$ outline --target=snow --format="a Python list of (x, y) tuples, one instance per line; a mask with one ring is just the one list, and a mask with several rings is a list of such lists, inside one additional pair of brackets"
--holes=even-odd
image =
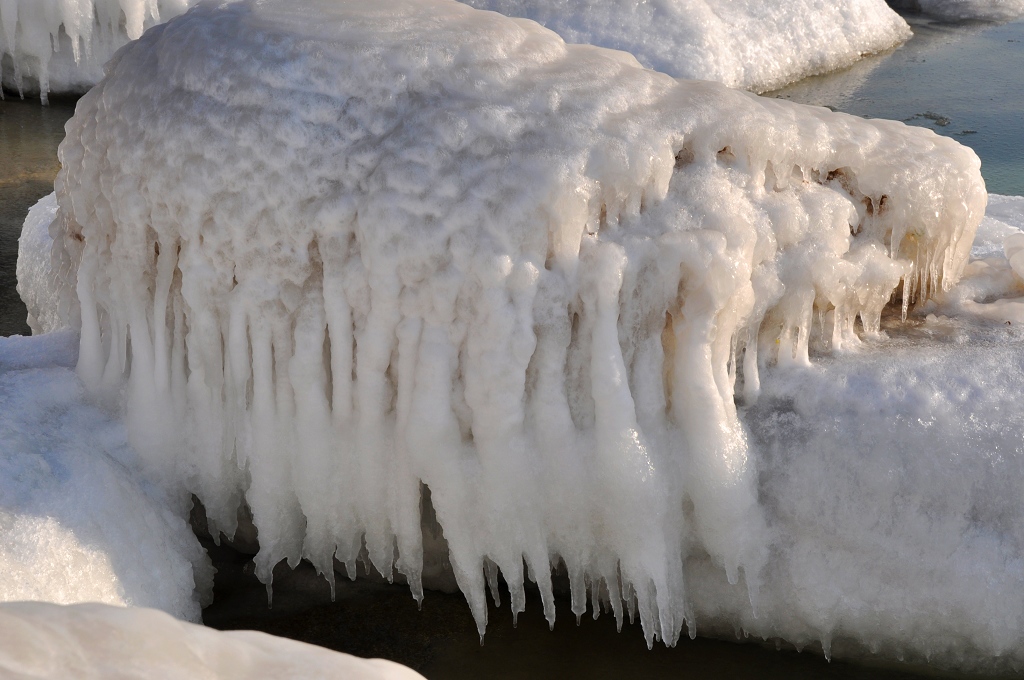
[(175, 619), (162, 612), (140, 608), (119, 608), (96, 604), (65, 606), (36, 603), (0, 604), (0, 675), (55, 680), (66, 678), (97, 679), (157, 677), (169, 680), (272, 678), (344, 678), (354, 680), (414, 680), (423, 676), (403, 666), (381, 659), (365, 660), (310, 645), (252, 631), (221, 632)]
[(117, 49), (129, 41), (138, 38), (146, 28), (184, 12), (195, 0), (3, 0), (0, 4), (0, 81), (5, 87), (23, 94), (38, 92), (45, 104), (49, 92), (84, 92), (102, 77), (104, 64)]
[(646, 66), (678, 77), (714, 81), (759, 92), (775, 89), (800, 79), (849, 66), (866, 54), (887, 50), (910, 38), (910, 27), (882, 0), (788, 0), (784, 2), (766, 2), (762, 0), (666, 0), (659, 2), (627, 0), (463, 0), (474, 7), (537, 21), (572, 43), (589, 43), (632, 53)]
[[(60, 603), (93, 602), (157, 607), (183, 619), (200, 620), (200, 600), (210, 593), (213, 575), (208, 559), (177, 508), (159, 490), (140, 481), (123, 425), (89, 403), (72, 367), (77, 359), (78, 333), (66, 331), (30, 338), (0, 338), (0, 575), (0, 601), (37, 600)], [(4, 650), (10, 650), (9, 637), (5, 639)]]
[[(769, 100), (709, 82), (678, 81), (643, 67), (627, 53), (570, 44), (536, 24), (442, 0), (388, 0), (374, 4), (267, 0), (196, 8), (117, 53), (106, 79), (81, 99), (60, 152), (53, 264), (61, 274), (65, 320), (81, 327), (79, 375), (93, 396), (123, 403), (129, 438), (147, 475), (202, 499), (214, 531), (232, 535), (243, 495), (260, 533), (256, 573), (269, 587), (274, 564), (307, 558), (333, 583), (335, 559), (352, 575), (361, 559), (389, 578), (399, 571), (422, 598), (421, 496), (428, 490), (456, 578), (483, 633), (486, 623), (485, 589), (501, 573), (509, 587), (513, 615), (524, 607), (526, 579), (537, 583), (548, 619), (554, 622), (552, 567), (568, 575), (575, 613), (602, 603), (619, 618), (638, 613), (649, 644), (722, 619), (712, 612), (768, 610), (780, 631), (824, 639), (835, 614), (855, 639), (873, 639), (856, 601), (831, 600), (828, 565), (778, 574), (775, 512), (759, 492), (759, 453), (735, 403), (756, 404), (761, 370), (809, 370), (809, 346), (850, 353), (880, 338), (881, 311), (895, 291), (908, 304), (948, 291), (961, 275), (986, 199), (975, 153), (928, 130)], [(948, 650), (977, 631), (954, 620), (948, 637), (920, 638), (899, 627), (880, 627), (896, 647), (928, 652)], [(778, 617), (779, 580), (810, 591), (796, 625)], [(709, 607), (704, 592), (725, 593)]]

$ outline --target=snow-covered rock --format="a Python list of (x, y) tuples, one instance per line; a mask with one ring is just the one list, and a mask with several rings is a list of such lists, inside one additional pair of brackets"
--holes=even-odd
[(787, 0), (779, 3), (762, 0), (663, 0), (655, 2), (628, 0), (462, 0), (473, 6), (537, 21), (572, 43), (587, 43), (630, 52), (645, 66), (682, 78), (710, 80), (758, 92), (775, 89), (805, 77), (847, 67), (865, 55), (887, 50), (907, 40), (912, 35), (908, 24), (882, 0)]
[[(156, 607), (186, 620), (200, 620), (200, 601), (211, 593), (213, 573), (206, 555), (182, 517), (183, 512), (158, 489), (142, 482), (122, 424), (89, 403), (73, 368), (77, 355), (77, 333), (67, 331), (29, 338), (0, 338), (0, 601), (37, 600), (59, 603), (91, 602)], [(9, 638), (0, 635), (3, 650), (13, 651)]]
[[(216, 531), (232, 532), (243, 494), (259, 531), (258, 576), (269, 583), (275, 563), (306, 558), (332, 580), (335, 557), (353, 573), (360, 558), (388, 577), (397, 569), (421, 598), (421, 498), (425, 486), (449, 547), (451, 566), (483, 633), (486, 589), (504, 575), (515, 613), (524, 607), (524, 580), (535, 580), (553, 621), (552, 566), (568, 573), (576, 613), (602, 602), (619, 617), (638, 612), (648, 640), (675, 641), (685, 627), (740, 618), (778, 597), (777, 535), (759, 489), (757, 457), (735, 403), (756, 401), (763, 366), (806, 366), (812, 334), (835, 352), (860, 346), (857, 318), (868, 336), (879, 336), (880, 314), (895, 290), (907, 303), (949, 288), (961, 274), (986, 201), (975, 153), (928, 130), (769, 100), (709, 82), (680, 81), (645, 68), (626, 53), (566, 43), (539, 25), (443, 0), (385, 0), (375, 3), (266, 0), (196, 7), (119, 52), (104, 80), (81, 100), (60, 151), (54, 255), (68, 317), (80, 303), (80, 375), (92, 393), (124, 398), (129, 436), (149, 474), (201, 497)], [(763, 622), (792, 637), (832, 635), (828, 612), (856, 611), (861, 602), (826, 598), (836, 585), (816, 570), (805, 609)], [(932, 652), (954, 647), (960, 639), (922, 639), (883, 627), (895, 648)], [(916, 617), (932, 616), (927, 592), (912, 590)], [(721, 605), (708, 607), (699, 590), (714, 581)], [(867, 641), (875, 633), (856, 624), (847, 633)]]
[(0, 603), (0, 675), (7, 677), (30, 677), (42, 680), (140, 678), (159, 678), (167, 680), (277, 678), (341, 678), (347, 680), (422, 680), (422, 676), (399, 664), (380, 659), (367, 660), (254, 631), (218, 631), (177, 620), (161, 612), (143, 608), (124, 608), (93, 604), (66, 606), (38, 603)]
[(84, 92), (102, 77), (104, 64), (119, 47), (141, 35), (144, 29), (182, 13), (197, 0), (3, 0), (0, 4), (0, 80), (4, 87), (23, 93), (39, 93), (45, 103), (49, 92)]

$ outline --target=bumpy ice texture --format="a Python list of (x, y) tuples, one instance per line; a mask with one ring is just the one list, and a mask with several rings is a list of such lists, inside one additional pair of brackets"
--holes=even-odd
[(54, 221), (57, 210), (56, 194), (49, 194), (41, 199), (29, 211), (20, 234), (17, 267), (17, 290), (28, 311), (27, 322), (33, 333), (38, 334), (55, 331), (71, 324), (66, 310), (62, 315), (60, 309), (60, 294), (59, 275), (51, 265), (51, 252), (53, 240), (49, 230)]
[(221, 632), (175, 619), (161, 612), (143, 608), (119, 608), (96, 604), (65, 606), (37, 603), (0, 604), (0, 636), (5, 641), (0, 651), (0, 673), (7, 677), (25, 677), (54, 680), (72, 677), (87, 680), (111, 678), (157, 677), (172, 680), (215, 678), (222, 680), (241, 680), (251, 678), (342, 678), (354, 680), (422, 680), (422, 676), (401, 665), (381, 659), (366, 660), (254, 631)]
[(589, 43), (632, 53), (646, 66), (681, 78), (711, 80), (758, 92), (777, 88), (802, 78), (849, 66), (862, 56), (892, 48), (911, 37), (909, 25), (882, 0), (789, 0), (785, 2), (766, 2), (762, 0), (667, 0), (659, 2), (628, 0), (462, 0), (473, 6), (537, 21), (572, 43)]
[(4, 86), (22, 93), (38, 92), (45, 103), (49, 92), (84, 92), (103, 76), (103, 65), (119, 47), (141, 35), (144, 29), (181, 13), (197, 0), (3, 0), (0, 4), (0, 81)]
[(836, 351), (858, 346), (857, 317), (868, 335), (877, 335), (883, 307), (901, 283), (905, 303), (950, 286), (963, 268), (986, 199), (977, 156), (928, 130), (768, 100), (712, 83), (680, 81), (644, 68), (626, 53), (569, 44), (536, 24), (442, 0), (391, 0), (374, 4), (273, 0), (194, 9), (119, 52), (107, 78), (81, 100), (61, 150), (55, 263), (71, 275), (62, 294), (81, 303), (80, 376), (93, 392), (124, 392), (130, 438), (152, 473), (200, 496), (215, 527), (231, 534), (243, 496), (259, 530), (258, 576), (269, 584), (275, 563), (308, 558), (333, 582), (335, 558), (353, 574), (360, 558), (388, 577), (398, 570), (422, 598), (423, 505), (443, 529), (454, 574), (483, 632), (486, 621), (485, 588), (505, 576), (515, 613), (524, 608), (524, 580), (535, 580), (553, 622), (552, 567), (567, 573), (577, 614), (603, 602), (619, 617), (638, 612), (648, 640), (673, 641), (697, 624), (683, 561), (701, 555), (754, 605), (771, 550), (749, 442), (734, 399), (756, 400), (761, 364), (807, 365), (811, 330)]
[[(35, 338), (0, 338), (0, 584), (0, 601), (39, 600), (60, 603), (91, 602), (156, 607), (183, 619), (200, 620), (200, 599), (212, 589), (212, 572), (208, 558), (174, 504), (158, 490), (141, 482), (134, 468), (135, 453), (127, 446), (125, 428), (104, 412), (88, 404), (83, 388), (72, 369), (77, 357), (77, 334), (68, 331)], [(5, 650), (14, 651), (9, 638), (2, 636)]]

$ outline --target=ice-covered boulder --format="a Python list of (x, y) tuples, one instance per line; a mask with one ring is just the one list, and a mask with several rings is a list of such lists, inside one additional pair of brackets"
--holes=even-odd
[(104, 64), (119, 47), (140, 36), (144, 29), (181, 13), (197, 0), (4, 0), (0, 5), (0, 82), (5, 87), (21, 93), (39, 93), (45, 103), (49, 92), (84, 92), (102, 77)]
[(275, 678), (343, 678), (347, 680), (422, 680), (422, 676), (399, 664), (381, 659), (367, 660), (254, 631), (218, 631), (177, 620), (161, 612), (143, 608), (124, 608), (95, 604), (66, 606), (28, 602), (0, 604), (0, 675), (7, 677), (29, 677), (41, 680), (131, 678), (151, 677), (169, 680)]
[(449, 547), (451, 566), (483, 633), (486, 620), (485, 589), (504, 575), (515, 612), (524, 606), (524, 580), (535, 580), (553, 621), (551, 568), (567, 573), (576, 613), (603, 602), (619, 616), (637, 611), (648, 639), (672, 642), (698, 624), (684, 562), (695, 555), (754, 608), (774, 546), (758, 492), (755, 460), (735, 400), (755, 401), (761, 366), (807, 364), (811, 331), (834, 352), (858, 346), (857, 318), (868, 335), (878, 335), (881, 311), (895, 292), (906, 304), (952, 285), (965, 264), (986, 197), (974, 152), (927, 130), (760, 98), (713, 83), (683, 81), (646, 69), (626, 53), (566, 43), (537, 24), (443, 0), (356, 2), (266, 0), (196, 7), (119, 52), (105, 79), (81, 100), (61, 149), (55, 253), (67, 301), (81, 303), (80, 375), (92, 392), (124, 396), (130, 438), (151, 473), (200, 496), (216, 529), (232, 532), (243, 495), (259, 530), (258, 576), (269, 583), (275, 563), (308, 558), (331, 580), (336, 558), (352, 573), (361, 558), (389, 577), (397, 569), (421, 598), (421, 505), (427, 494)]
[(537, 21), (572, 43), (587, 43), (630, 52), (645, 66), (682, 78), (710, 80), (758, 92), (775, 89), (805, 77), (847, 67), (865, 55), (887, 50), (907, 40), (912, 35), (908, 24), (882, 0), (787, 0), (779, 3), (762, 0), (666, 0), (658, 2), (624, 0), (462, 0), (472, 6)]
[[(175, 503), (158, 489), (141, 481), (123, 424), (89, 403), (72, 368), (77, 357), (77, 333), (65, 332), (30, 338), (0, 338), (0, 601), (37, 600), (60, 603), (91, 602), (156, 607), (184, 619), (199, 621), (201, 600), (211, 594), (213, 568)], [(11, 648), (10, 640), (0, 633), (5, 651)]]

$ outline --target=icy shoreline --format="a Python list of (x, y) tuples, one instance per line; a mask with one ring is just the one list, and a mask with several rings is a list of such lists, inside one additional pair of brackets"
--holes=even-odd
[[(680, 83), (642, 69), (629, 56), (565, 44), (535, 26), (442, 3), (395, 4), (326, 16), (287, 2), (201, 10), (150, 33), (119, 55), (108, 79), (82, 101), (63, 148), (57, 202), (39, 204), (27, 220), (19, 284), (38, 329), (82, 324), (80, 375), (96, 399), (127, 411), (128, 434), (146, 473), (179, 501), (195, 491), (208, 503), (214, 524), (230, 533), (242, 494), (252, 506), (263, 542), (256, 566), (265, 582), (278, 559), (310, 559), (331, 579), (337, 557), (352, 574), (356, 561), (404, 574), (420, 598), (420, 568), (444, 551), (483, 631), (485, 586), (495, 592), (499, 568), (519, 611), (525, 580), (536, 581), (553, 620), (549, 569), (566, 570), (576, 613), (603, 606), (641, 618), (648, 641), (727, 626), (800, 644), (844, 640), (885, 655), (928, 657), (944, 665), (983, 668), (1021, 660), (1020, 511), (1005, 480), (1021, 479), (1020, 424), (1008, 410), (1021, 371), (1009, 349), (981, 362), (968, 351), (895, 350), (879, 369), (871, 353), (886, 346), (882, 313), (894, 290), (932, 312), (919, 327), (956, 345), (1011, 307), (992, 303), (1022, 291), (1009, 227), (987, 220), (967, 262), (984, 197), (974, 154), (929, 132), (763, 100), (708, 84)], [(449, 545), (420, 544), (424, 483)], [(231, 61), (265, 43), (276, 46), (269, 64)], [(935, 465), (934, 451), (945, 444), (971, 454)], [(1014, 200), (995, 197), (992, 214), (1016, 220)], [(212, 83), (206, 78), (211, 58), (234, 76)]]

